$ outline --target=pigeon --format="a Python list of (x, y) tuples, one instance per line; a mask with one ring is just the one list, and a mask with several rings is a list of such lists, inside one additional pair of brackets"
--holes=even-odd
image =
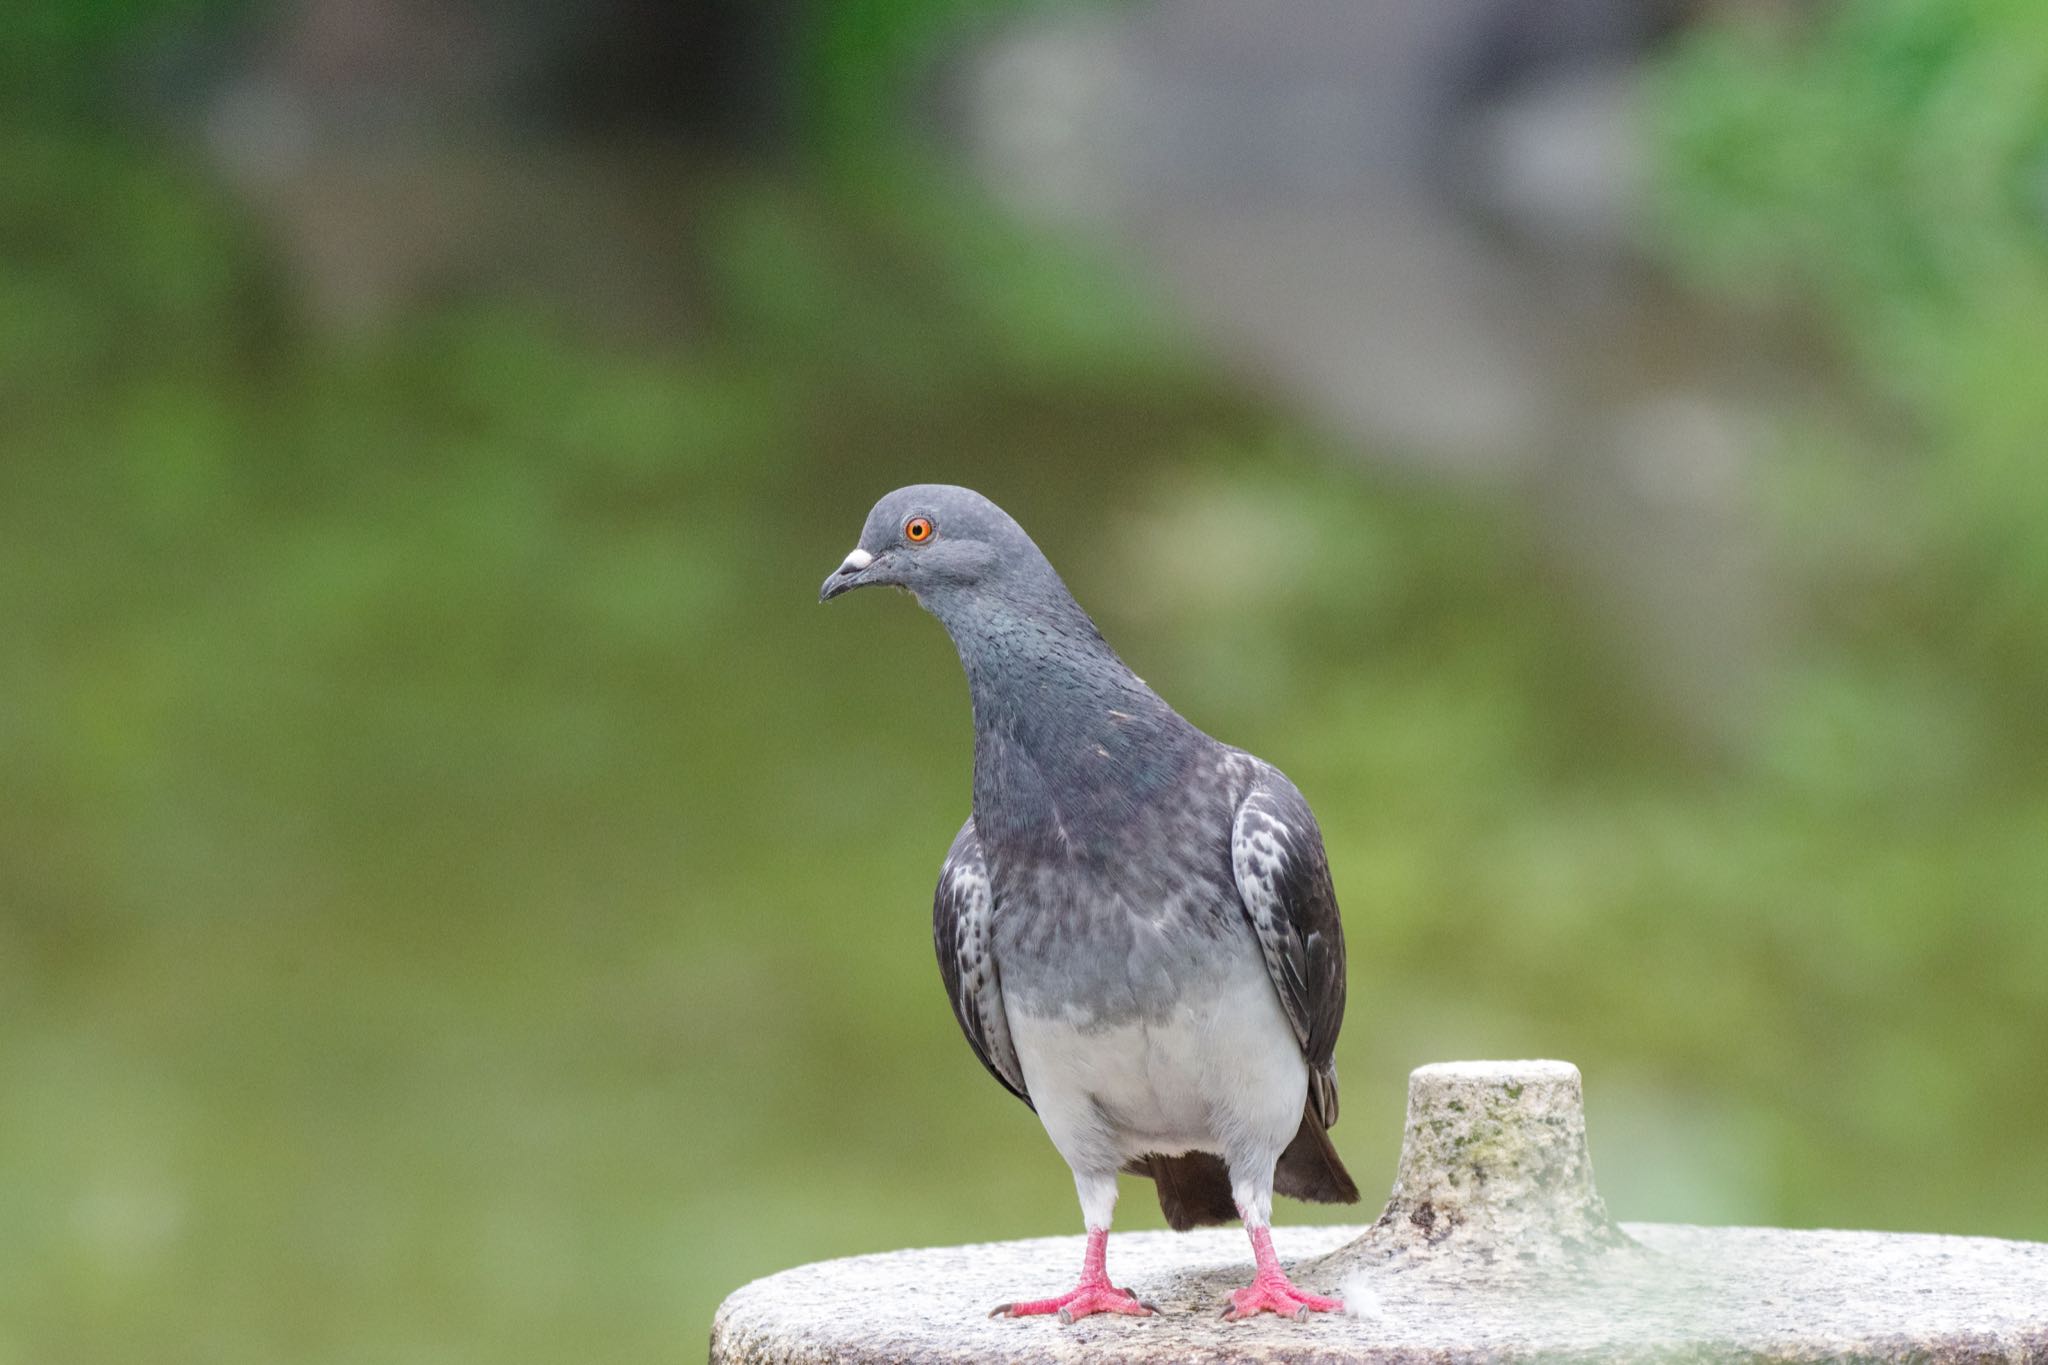
[(1109, 1281), (1105, 1256), (1120, 1171), (1151, 1178), (1171, 1227), (1243, 1221), (1257, 1272), (1222, 1311), (1232, 1321), (1270, 1312), (1299, 1319), (1343, 1304), (1294, 1286), (1278, 1262), (1270, 1231), (1273, 1192), (1321, 1202), (1356, 1202), (1359, 1193), (1326, 1134), (1339, 1111), (1333, 1054), (1345, 1003), (1345, 957), (1339, 915), (1319, 828), (1303, 795), (1275, 766), (1211, 738), (1177, 713), (1118, 657), (1027, 532), (993, 502), (966, 487), (918, 484), (886, 494), (869, 513), (857, 545), (821, 585), (820, 602), (872, 585), (905, 589), (948, 630), (969, 681), (975, 732), (971, 815), (950, 844), (933, 901), (933, 939), (950, 1004), (968, 1041), (993, 1078), (1034, 1110), (1073, 1176), (1088, 1238), (1079, 1284), (1066, 1294), (1000, 1305), (994, 1315), (1056, 1314), (1064, 1324), (1098, 1313), (1148, 1315), (1157, 1309)]

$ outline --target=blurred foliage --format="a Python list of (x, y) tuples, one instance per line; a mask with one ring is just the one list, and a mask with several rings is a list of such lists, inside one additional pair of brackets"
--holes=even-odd
[[(1867, 404), (1853, 413), (1814, 410), (1785, 429), (1759, 472), (1786, 580), (1800, 592), (1798, 632), (1760, 763), (1788, 795), (1845, 816), (1839, 857), (1856, 872), (1783, 907), (1813, 935), (1804, 980), (1897, 974), (1899, 1008), (1936, 1014), (1853, 1063), (1908, 1088), (1888, 1128), (1939, 1124), (1982, 1151), (2040, 1119), (2006, 1087), (2041, 1068), (2042, 994), (2008, 973), (2010, 963), (2047, 961), (2048, 715), (2039, 704), (2048, 680), (2048, 467), (2039, 456), (2048, 407), (2040, 360), (2048, 351), (2048, 10), (2025, 0), (1856, 0), (1773, 22), (1739, 22), (1693, 34), (1659, 75), (1660, 218), (1675, 262), (1700, 284), (1760, 313), (1801, 316), (1843, 356)], [(1973, 1026), (1958, 1028), (1973, 972), (2008, 983)], [(2025, 1201), (2043, 1182), (2015, 1168), (1980, 1178), (1985, 1193)], [(2048, 1211), (2036, 1205), (2007, 1226), (2041, 1237)], [(1979, 1068), (1979, 1045), (2007, 1050), (2005, 1065)], [(1810, 821), (1791, 821), (1778, 834), (1814, 840)]]
[(1102, 5), (1106, 0), (812, 0), (800, 55), (803, 123), (809, 138), (830, 163), (849, 170), (873, 172), (880, 164), (900, 173), (912, 153), (902, 134), (907, 93), (929, 85), (934, 59), (980, 26), (1049, 11)]
[[(1370, 1197), (1391, 1171), (1407, 1068), (1454, 1055), (1567, 1055), (1585, 1066), (1602, 1184), (1621, 1216), (2048, 1234), (2039, 1134), (2048, 1123), (2048, 746), (2039, 702), (2048, 637), (2021, 532), (2042, 525), (2015, 459), (2043, 400), (2028, 383), (2039, 267), (2025, 205), (1934, 224), (1912, 174), (1986, 185), (2026, 137), (1921, 139), (1977, 59), (1932, 5), (1863, 4), (1798, 40), (1708, 33), (1679, 53), (1664, 83), (1675, 227), (1710, 278), (1803, 291), (1865, 371), (1887, 421), (1788, 428), (1765, 475), (1792, 620), (1751, 763), (1707, 768), (1655, 734), (1616, 681), (1611, 640), (1566, 595), (1524, 508), (1373, 477), (1194, 364), (1099, 258), (1019, 231), (930, 184), (815, 188), (747, 171), (706, 172), (685, 251), (704, 280), (704, 335), (668, 350), (601, 342), (531, 305), (451, 304), (375, 338), (312, 342), (292, 325), (287, 279), (240, 209), (175, 162), (97, 137), (6, 132), (0, 161), (0, 866), (0, 1066), (16, 1099), (0, 1138), (0, 1362), (650, 1359), (697, 1352), (716, 1300), (745, 1278), (827, 1254), (1074, 1230), (1069, 1178), (1028, 1113), (987, 1081), (958, 1037), (929, 960), (930, 882), (968, 800), (969, 715), (956, 661), (937, 626), (891, 595), (813, 601), (877, 493), (916, 478), (980, 484), (1028, 524), (1134, 665), (1198, 723), (1287, 767), (1320, 810), (1354, 948), (1340, 1145)], [(1967, 6), (2003, 52), (2025, 14)], [(1139, 1184), (1118, 1225), (1160, 1225)], [(1371, 1214), (1288, 1207), (1286, 1223)]]
[(72, 120), (100, 115), (122, 103), (121, 85), (140, 41), (222, 21), (247, 10), (251, 0), (35, 0), (11, 7), (0, 23), (0, 114)]
[[(1861, 0), (1820, 10), (1809, 28), (1750, 23), (1697, 36), (1662, 75), (1663, 216), (1679, 260), (1710, 286), (1756, 302), (1787, 294), (1809, 300), (1868, 388), (1910, 426), (1913, 467), (1883, 471), (1889, 501), (1929, 510), (1925, 525), (1886, 524), (1921, 543), (1894, 561), (1951, 576), (1933, 593), (1959, 645), (2007, 651), (2048, 677), (2048, 635), (2038, 624), (2048, 585), (2048, 463), (2039, 458), (2048, 409), (2040, 362), (2048, 353), (2048, 8), (2029, 0)], [(1841, 471), (1867, 484), (1869, 460), (1854, 460)]]

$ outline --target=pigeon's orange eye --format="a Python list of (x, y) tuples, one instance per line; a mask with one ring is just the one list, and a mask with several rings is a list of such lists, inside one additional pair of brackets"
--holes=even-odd
[(921, 544), (930, 540), (934, 533), (933, 523), (928, 517), (918, 516), (907, 521), (904, 527), (904, 535), (912, 544)]

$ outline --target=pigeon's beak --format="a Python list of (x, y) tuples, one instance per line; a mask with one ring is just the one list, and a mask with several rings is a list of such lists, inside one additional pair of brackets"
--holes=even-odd
[(874, 556), (864, 549), (857, 547), (848, 554), (840, 566), (821, 585), (819, 599), (822, 603), (863, 584), (862, 573), (874, 562)]

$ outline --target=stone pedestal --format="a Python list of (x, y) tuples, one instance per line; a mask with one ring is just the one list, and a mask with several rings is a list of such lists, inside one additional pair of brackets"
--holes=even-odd
[(1092, 1317), (1065, 1328), (1052, 1319), (988, 1319), (995, 1303), (1065, 1287), (1081, 1257), (1080, 1237), (889, 1253), (800, 1267), (748, 1285), (727, 1299), (713, 1325), (711, 1359), (718, 1365), (818, 1362), (1118, 1361), (1429, 1362), (1536, 1359), (1564, 1361), (2004, 1361), (2048, 1363), (2048, 1245), (1977, 1238), (1613, 1223), (1593, 1186), (1576, 1068), (1556, 1061), (1424, 1066), (1411, 1076), (1404, 1152), (1385, 1213), (1365, 1228), (1277, 1228), (1276, 1243), (1302, 1287), (1343, 1296), (1346, 1316), (1225, 1323), (1217, 1317), (1229, 1290), (1249, 1279), (1250, 1253), (1241, 1229), (1113, 1235), (1109, 1251), (1112, 1277), (1163, 1310), (1157, 1318)]

